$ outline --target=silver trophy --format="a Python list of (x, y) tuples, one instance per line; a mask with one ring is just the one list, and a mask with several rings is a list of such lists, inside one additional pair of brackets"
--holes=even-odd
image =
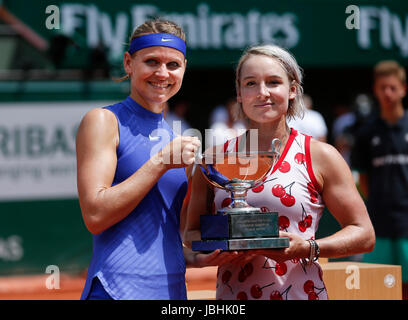
[(279, 237), (278, 212), (264, 212), (259, 208), (249, 205), (246, 200), (248, 190), (262, 185), (279, 159), (281, 143), (276, 137), (272, 142), (271, 151), (260, 151), (212, 153), (199, 155), (198, 165), (203, 175), (208, 182), (215, 187), (226, 190), (230, 193), (230, 204), (218, 210), (216, 214), (208, 214), (200, 216), (201, 241), (192, 241), (192, 247), (193, 251), (212, 251), (216, 249), (229, 250), (241, 250), (271, 248), (282, 248), (289, 247), (289, 239), (285, 237)]

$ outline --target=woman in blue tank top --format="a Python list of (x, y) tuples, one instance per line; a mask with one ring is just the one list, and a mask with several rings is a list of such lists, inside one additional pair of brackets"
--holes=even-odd
[(185, 168), (194, 162), (195, 154), (201, 143), (197, 137), (176, 136), (163, 118), (164, 103), (180, 90), (186, 66), (186, 48), (184, 31), (171, 21), (157, 19), (148, 21), (136, 28), (131, 38), (130, 48), (124, 55), (124, 68), (130, 81), (131, 93), (124, 101), (104, 108), (93, 109), (84, 116), (77, 134), (77, 179), (79, 199), (85, 225), (93, 236), (93, 253), (81, 299), (186, 299), (185, 266), (199, 266), (219, 263), (219, 259), (226, 259), (231, 255), (217, 251), (210, 254), (197, 254), (182, 246), (180, 235), (180, 214), (187, 189), (187, 180)]

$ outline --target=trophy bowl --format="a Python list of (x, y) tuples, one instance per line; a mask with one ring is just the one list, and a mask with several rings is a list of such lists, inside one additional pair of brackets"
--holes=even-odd
[(192, 241), (192, 247), (193, 251), (212, 251), (216, 249), (229, 250), (241, 250), (271, 248), (284, 248), (289, 246), (289, 238), (279, 237), (278, 212), (262, 212), (260, 208), (250, 206), (246, 200), (247, 191), (264, 183), (280, 156), (280, 140), (275, 138), (272, 142), (272, 151), (208, 153), (199, 156), (198, 166), (206, 181), (215, 187), (228, 191), (232, 197), (228, 206), (218, 210), (216, 214), (206, 214), (200, 216), (201, 241)]

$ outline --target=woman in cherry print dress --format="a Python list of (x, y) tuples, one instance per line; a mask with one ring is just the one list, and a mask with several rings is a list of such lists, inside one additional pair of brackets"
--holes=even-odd
[[(248, 123), (248, 128), (258, 130), (258, 150), (270, 150), (272, 139), (279, 138), (282, 143), (280, 158), (271, 171), (264, 184), (248, 192), (247, 200), (250, 205), (261, 208), (264, 212), (275, 211), (279, 213), (279, 223), (280, 235), (290, 239), (290, 247), (282, 249), (240, 251), (236, 258), (219, 265), (217, 277), (217, 299), (328, 299), (321, 271), (317, 256), (329, 258), (348, 256), (373, 250), (375, 240), (375, 234), (364, 203), (357, 190), (349, 168), (339, 153), (331, 145), (315, 140), (287, 126), (287, 118), (301, 116), (303, 112), (302, 87), (302, 74), (294, 57), (287, 51), (277, 46), (265, 45), (248, 48), (240, 59), (236, 72), (237, 101), (240, 105), (241, 112)], [(198, 169), (193, 178), (187, 225), (185, 233), (185, 242), (188, 246), (191, 240), (200, 240), (199, 217), (207, 212), (212, 205), (214, 211), (228, 204), (229, 194), (223, 190), (211, 188), (205, 181)], [(315, 234), (325, 205), (340, 224), (341, 230), (330, 236), (315, 240)], [(224, 150), (234, 150), (240, 143), (242, 136), (227, 142)], [(244, 144), (247, 150), (251, 150), (248, 139)]]

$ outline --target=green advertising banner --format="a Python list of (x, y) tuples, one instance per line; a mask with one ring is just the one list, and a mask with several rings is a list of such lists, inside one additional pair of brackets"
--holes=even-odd
[[(307, 0), (269, 1), (259, 0), (245, 1), (241, 0), (231, 1), (134, 1), (128, 0), (116, 1), (113, 6), (112, 1), (89, 1), (75, 0), (71, 1), (51, 0), (36, 2), (13, 0), (4, 2), (5, 7), (47, 41), (59, 33), (70, 36), (82, 49), (104, 45), (111, 61), (120, 62), (133, 28), (149, 18), (158, 16), (170, 19), (180, 24), (186, 30), (188, 42), (188, 59), (190, 67), (231, 67), (236, 61), (242, 49), (250, 45), (260, 43), (275, 43), (290, 49), (303, 67), (371, 66), (380, 59), (395, 59), (407, 65), (408, 51), (408, 2), (401, 0), (358, 0), (353, 2), (342, 0)], [(75, 61), (80, 62), (81, 55), (77, 53)]]
[(44, 274), (48, 266), (57, 266), (62, 273), (79, 273), (84, 271), (89, 264), (92, 251), (92, 239), (90, 234), (85, 228), (77, 199), (58, 199), (54, 200), (33, 200), (0, 202), (0, 276), (23, 274)]

